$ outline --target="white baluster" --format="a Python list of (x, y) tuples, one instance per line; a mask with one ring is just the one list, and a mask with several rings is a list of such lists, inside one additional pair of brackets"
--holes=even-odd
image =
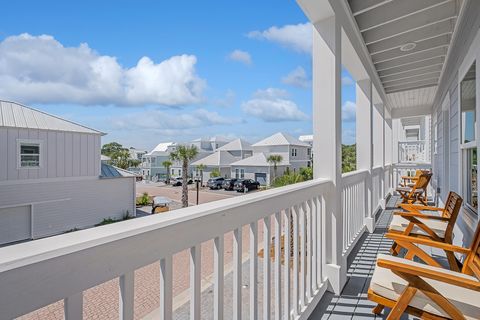
[(119, 278), (119, 288), (120, 286), (119, 295), (119, 320), (133, 320), (134, 312), (134, 271), (129, 271), (131, 272), (126, 273)]
[(222, 235), (215, 238), (214, 243), (214, 280), (215, 278), (214, 287), (214, 320), (222, 320), (224, 312), (224, 236)]
[(172, 257), (170, 256), (160, 260), (160, 320), (167, 320), (172, 319), (172, 308), (173, 298), (172, 300), (173, 292), (173, 278)]
[(190, 248), (190, 320), (196, 320), (200, 319), (201, 309), (201, 246), (202, 245), (198, 244)]

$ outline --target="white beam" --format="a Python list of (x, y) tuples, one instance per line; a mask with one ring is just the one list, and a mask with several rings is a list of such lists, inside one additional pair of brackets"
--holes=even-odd
[(369, 11), (357, 16), (355, 16), (361, 32), (365, 31), (385, 25), (393, 21), (398, 21), (404, 18), (423, 11), (427, 11), (432, 8), (448, 2), (455, 3), (454, 1), (450, 0), (440, 2), (437, 0), (403, 0), (401, 1), (393, 1), (378, 8)]
[(406, 43), (413, 42), (417, 42), (436, 37), (443, 34), (452, 34), (454, 25), (451, 20), (446, 20), (438, 23), (431, 24), (421, 28), (411, 31), (374, 43), (367, 45), (368, 51), (372, 54), (378, 53), (392, 49), (399, 48)]
[(353, 15), (357, 15), (368, 11), (376, 8), (392, 1), (393, 0), (349, 0), (349, 4)]
[(429, 115), (432, 113), (432, 106), (430, 105), (427, 105), (423, 106), (419, 106), (404, 108), (396, 108), (392, 109), (392, 119), (396, 119), (410, 117)]
[(343, 241), (343, 219), (341, 201), (341, 184), (342, 174), (341, 139), (342, 135), (341, 118), (341, 34), (341, 27), (337, 18), (333, 17), (314, 24), (313, 37), (313, 107), (314, 149), (323, 151), (314, 153), (314, 163), (321, 164), (314, 166), (314, 178), (327, 178), (333, 182), (333, 191), (328, 200), (328, 208), (326, 214), (326, 236), (329, 240), (326, 246), (326, 273), (330, 282), (330, 289), (339, 294), (346, 282), (346, 262), (342, 255)]
[(408, 55), (397, 58), (393, 60), (384, 61), (380, 61), (374, 64), (378, 71), (383, 70), (404, 65), (411, 63), (417, 62), (423, 60), (431, 59), (437, 57), (441, 57), (446, 56), (448, 47), (447, 49), (447, 46), (437, 47)]
[(425, 60), (414, 62), (410, 64), (394, 67), (378, 71), (379, 76), (383, 78), (384, 77), (394, 75), (400, 75), (404, 73), (412, 72), (423, 69), (435, 66), (442, 68), (445, 57), (437, 57)]

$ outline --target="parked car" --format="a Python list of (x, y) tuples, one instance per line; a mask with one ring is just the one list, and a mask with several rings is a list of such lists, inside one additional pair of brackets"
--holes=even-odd
[(225, 179), (222, 186), (224, 189), (230, 191), (230, 190), (234, 190), (235, 183), (236, 183), (238, 179), (232, 178), (234, 179)]
[[(182, 177), (176, 177), (178, 178), (174, 178), (170, 179), (170, 184), (173, 186), (181, 186), (183, 184), (183, 180)], [(187, 184), (192, 184), (193, 182), (192, 178), (191, 180), (190, 178), (187, 182)]]
[(224, 181), (225, 179), (222, 177), (216, 177), (214, 178), (210, 178), (207, 182), (207, 187), (209, 187), (211, 189), (221, 189)]
[(251, 190), (258, 189), (260, 184), (259, 182), (251, 179), (239, 179), (235, 184), (234, 189), (238, 192), (247, 192)]

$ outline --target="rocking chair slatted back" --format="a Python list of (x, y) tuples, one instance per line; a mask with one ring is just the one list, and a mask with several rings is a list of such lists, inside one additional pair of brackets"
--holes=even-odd
[(451, 243), (453, 239), (452, 234), (453, 236), (453, 230), (458, 216), (462, 207), (463, 199), (455, 192), (451, 191), (448, 196), (446, 204), (444, 209), (442, 213), (442, 217), (449, 218), (448, 224), (445, 233), (445, 240), (449, 243)]
[(462, 269), (462, 273), (468, 274), (476, 277), (480, 282), (480, 222), (477, 227), (473, 241), (472, 240), (471, 250), (466, 258)]

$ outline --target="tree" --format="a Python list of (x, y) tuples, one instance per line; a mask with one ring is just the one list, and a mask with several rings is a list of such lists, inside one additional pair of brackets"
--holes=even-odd
[(125, 149), (117, 151), (110, 155), (112, 164), (115, 166), (123, 169), (127, 169), (130, 165), (130, 155), (128, 149)]
[(200, 164), (196, 166), (196, 169), (199, 171), (200, 175), (200, 181), (201, 179), (200, 185), (203, 186), (203, 171), (205, 170), (206, 166), (207, 165), (201, 164)]
[(162, 162), (162, 166), (166, 169), (167, 172), (166, 177), (166, 184), (169, 184), (170, 182), (170, 167), (172, 166), (172, 162), (168, 160), (166, 160)]
[(356, 144), (352, 144), (354, 145), (342, 145), (342, 173), (346, 173), (348, 172), (355, 171), (356, 169)]
[(218, 168), (214, 168), (211, 173), (210, 175), (212, 178), (216, 177), (220, 177), (221, 175), (221, 173), (219, 169)]
[(127, 151), (129, 150), (125, 148), (119, 143), (115, 142), (111, 142), (111, 143), (104, 144), (101, 149), (101, 154), (110, 157), (112, 157), (115, 153), (123, 151)]
[(272, 154), (267, 158), (267, 162), (271, 164), (273, 164), (274, 172), (274, 178), (272, 181), (272, 182), (276, 179), (277, 175), (277, 164), (281, 162), (283, 159), (284, 158), (280, 155), (275, 155)]
[(299, 173), (303, 178), (304, 181), (311, 180), (313, 179), (313, 168), (311, 167), (301, 167), (299, 171)]
[(175, 151), (170, 154), (171, 161), (178, 161), (182, 163), (182, 207), (188, 207), (188, 172), (189, 162), (193, 160), (197, 156), (198, 152), (197, 147), (193, 145), (191, 146), (179, 145)]

